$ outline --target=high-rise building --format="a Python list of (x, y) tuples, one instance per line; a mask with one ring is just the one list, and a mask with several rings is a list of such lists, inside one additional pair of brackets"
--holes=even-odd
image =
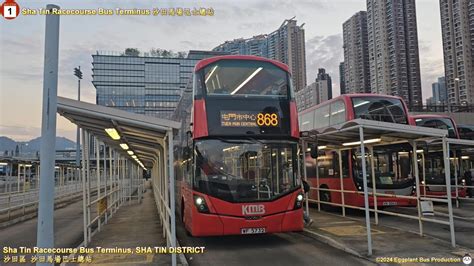
[(305, 47), (305, 38), (303, 25), (298, 26), (296, 20), (293, 18), (284, 21), (280, 27), (272, 33), (259, 35), (248, 39), (235, 39), (231, 41), (227, 41), (213, 49), (213, 51), (220, 51), (227, 52), (231, 54), (239, 54), (260, 56), (280, 61), (288, 65), (292, 73), (293, 84), (296, 91), (306, 87), (306, 70)]
[(367, 0), (367, 22), (371, 89), (373, 93), (393, 95), (401, 96), (409, 106), (422, 105), (418, 42), (415, 0), (388, 0), (384, 1), (374, 0)]
[(339, 68), (340, 86), (340, 95), (341, 95), (346, 93), (345, 72), (344, 62), (342, 62), (339, 64)]
[(332, 98), (332, 81), (330, 75), (326, 73), (324, 68), (319, 68), (316, 80), (312, 83), (304, 88), (296, 92), (296, 100), (298, 112), (302, 111), (315, 105), (319, 104)]
[(298, 112), (300, 112), (306, 109), (318, 104), (318, 92), (316, 82), (314, 82), (302, 89), (296, 92), (296, 101)]
[(192, 73), (195, 65), (201, 59), (213, 56), (227, 54), (220, 52), (198, 51), (190, 51), (186, 58), (175, 58), (153, 57), (98, 52), (92, 55), (93, 59), (93, 80), (92, 82), (96, 89), (96, 104), (120, 109), (131, 112), (163, 118), (171, 119), (180, 98), (185, 88), (190, 86)]
[(439, 77), (437, 82), (433, 83), (432, 86), (432, 98), (431, 102), (438, 105), (441, 104), (443, 105), (447, 103), (447, 92), (445, 80), (445, 77)]
[(367, 11), (359, 11), (346, 21), (343, 25), (343, 38), (345, 79), (346, 93), (370, 93), (371, 91), (369, 61), (367, 22)]
[(446, 81), (446, 85), (448, 92), (448, 99), (450, 103), (457, 104), (463, 104), (465, 103), (474, 104), (474, 0), (440, 0), (440, 6), (441, 22), (443, 45), (444, 65)]
[(317, 95), (318, 97), (317, 102), (318, 104), (333, 98), (332, 97), (332, 80), (329, 74), (327, 73), (326, 72), (324, 68), (320, 68), (318, 69), (318, 73), (315, 83), (316, 81)]

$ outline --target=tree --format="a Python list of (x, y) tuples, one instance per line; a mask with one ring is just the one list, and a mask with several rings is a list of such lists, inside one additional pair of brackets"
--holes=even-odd
[(126, 48), (125, 51), (124, 55), (129, 56), (138, 56), (140, 55), (140, 51), (136, 48)]
[(187, 53), (183, 51), (181, 51), (177, 53), (177, 57), (180, 58), (186, 58), (187, 57)]
[(19, 155), (19, 147), (20, 146), (16, 145), (15, 152), (15, 156), (18, 157)]

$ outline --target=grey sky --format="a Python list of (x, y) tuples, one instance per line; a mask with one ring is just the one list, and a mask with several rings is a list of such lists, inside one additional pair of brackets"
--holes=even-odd
[[(339, 95), (339, 83), (338, 64), (343, 60), (342, 39), (342, 23), (358, 11), (366, 9), (364, 0), (270, 0), (218, 1), (91, 1), (87, 0), (79, 2), (65, 0), (54, 2), (64, 9), (85, 8), (114, 8), (211, 7), (215, 10), (215, 17), (95, 16), (61, 16), (60, 49), (59, 96), (76, 98), (77, 82), (71, 72), (74, 67), (80, 64), (85, 75), (82, 84), (82, 99), (89, 102), (95, 102), (95, 90), (91, 82), (91, 54), (97, 50), (120, 51), (128, 47), (135, 47), (147, 52), (150, 48), (171, 49), (177, 51), (195, 49), (209, 50), (226, 40), (272, 32), (286, 19), (295, 16), (299, 24), (305, 23), (308, 84), (313, 81), (317, 72), (317, 68), (324, 67), (332, 77), (334, 94)], [(40, 134), (41, 117), (42, 77), (45, 16), (21, 16), (12, 21), (0, 20), (0, 48), (1, 52), (0, 73), (0, 135), (5, 135), (20, 141), (30, 139)], [(441, 34), (439, 12), (439, 0), (417, 0), (418, 32), (420, 51), (421, 74), (424, 99), (431, 96), (431, 83), (444, 73), (443, 68)], [(58, 134), (75, 140), (75, 127), (61, 116), (58, 120)], [(44, 8), (47, 2), (17, 0), (18, 4), (23, 8)]]

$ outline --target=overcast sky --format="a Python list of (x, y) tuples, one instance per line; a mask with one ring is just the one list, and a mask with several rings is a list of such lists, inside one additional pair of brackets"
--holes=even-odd
[[(95, 103), (95, 90), (91, 82), (91, 54), (97, 50), (106, 51), (121, 51), (128, 47), (135, 47), (145, 52), (152, 48), (170, 49), (176, 51), (187, 51), (191, 49), (209, 50), (227, 40), (242, 37), (246, 38), (263, 33), (270, 33), (279, 27), (283, 20), (295, 16), (299, 24), (305, 23), (307, 71), (308, 84), (314, 81), (318, 68), (324, 67), (333, 78), (333, 95), (339, 95), (339, 81), (338, 64), (343, 60), (342, 37), (342, 23), (355, 13), (366, 8), (366, 0), (264, 0), (218, 1), (133, 1), (129, 0), (109, 1), (74, 1), (66, 0), (54, 2), (64, 9), (85, 8), (113, 8), (212, 7), (216, 14), (212, 17), (96, 16), (62, 16), (60, 30), (59, 96), (77, 98), (77, 80), (72, 74), (73, 68), (80, 64), (84, 74), (82, 85), (82, 100)], [(0, 136), (7, 136), (17, 140), (28, 140), (40, 135), (41, 118), (42, 72), (44, 52), (44, 16), (20, 16), (14, 20), (8, 21), (0, 19)], [(443, 67), (439, 4), (438, 0), (417, 0), (418, 37), (419, 41), (422, 85), (424, 99), (431, 96), (431, 83), (444, 73)], [(61, 116), (58, 120), (58, 135), (75, 140), (75, 126)], [(44, 7), (47, 1), (17, 1), (21, 8), (36, 8)]]

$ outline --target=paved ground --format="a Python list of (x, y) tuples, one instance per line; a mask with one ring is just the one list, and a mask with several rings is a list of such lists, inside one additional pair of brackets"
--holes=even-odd
[[(130, 248), (134, 251), (136, 247), (161, 247), (166, 246), (166, 244), (159, 221), (158, 213), (151, 189), (147, 187), (147, 191), (144, 195), (143, 203), (139, 204), (135, 201), (131, 204), (125, 203), (117, 212), (107, 225), (105, 225), (102, 231), (93, 236), (92, 241), (87, 247), (120, 248)], [(134, 254), (100, 254), (92, 255), (92, 261), (94, 264), (107, 265), (171, 265), (171, 256), (167, 254)]]
[(425, 257), (429, 258), (433, 257), (442, 258), (461, 258), (465, 253), (474, 254), (474, 250), (462, 248), (451, 248), (450, 242), (428, 236), (435, 233), (439, 228), (425, 226), (425, 232), (429, 232), (424, 238), (408, 231), (416, 231), (418, 228), (418, 222), (389, 216), (379, 216), (379, 226), (372, 225), (373, 256), (369, 257), (367, 254), (367, 239), (363, 212), (359, 212), (351, 211), (347, 212), (348, 217), (343, 217), (337, 213), (317, 212), (317, 210), (311, 209), (311, 215), (314, 222), (307, 232), (308, 235), (313, 235), (315, 238), (347, 251), (370, 259), (376, 261), (382, 257), (390, 258), (397, 257), (405, 257), (414, 258)]
[(298, 233), (273, 234), (269, 235), (230, 236), (214, 237), (203, 237), (199, 238), (187, 236), (182, 226), (178, 222), (178, 238), (182, 246), (206, 246), (205, 254), (186, 255), (188, 261), (190, 265), (244, 265), (248, 266), (255, 265), (374, 265), (370, 262), (356, 257), (311, 238)]

